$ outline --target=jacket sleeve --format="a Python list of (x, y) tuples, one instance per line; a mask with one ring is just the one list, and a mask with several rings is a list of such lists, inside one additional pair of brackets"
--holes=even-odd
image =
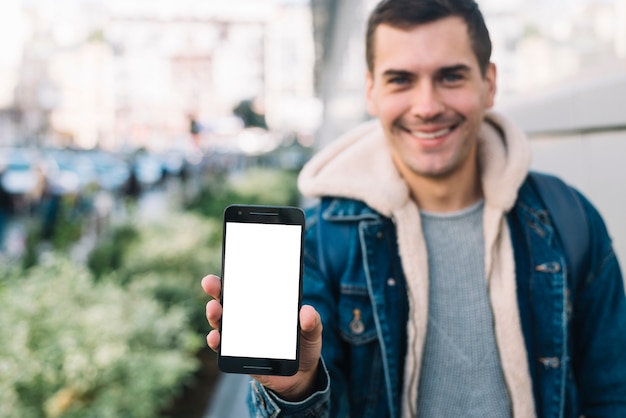
[(606, 228), (601, 216), (589, 202), (581, 196), (589, 221), (591, 244), (588, 273), (576, 285), (572, 328), (573, 338), (573, 368), (580, 398), (581, 412), (586, 417), (609, 417), (626, 416), (626, 300), (623, 277)]
[(283, 417), (288, 418), (321, 418), (328, 417), (328, 410), (329, 404), (328, 400), (330, 390), (328, 373), (322, 359), (319, 366), (315, 392), (305, 400), (298, 402), (291, 402), (283, 400), (270, 390), (260, 384), (255, 380), (252, 379), (248, 399), (248, 405), (250, 413), (250, 417), (263, 418)]

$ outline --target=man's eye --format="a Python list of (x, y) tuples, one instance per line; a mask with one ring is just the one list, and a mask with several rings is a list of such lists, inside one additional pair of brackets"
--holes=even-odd
[(444, 83), (455, 83), (461, 81), (463, 78), (463, 76), (459, 74), (453, 73), (449, 73), (451, 74), (444, 74), (441, 78)]
[(388, 84), (403, 85), (407, 84), (410, 82), (409, 78), (405, 77), (401, 77), (400, 76), (396, 77), (393, 77), (388, 80)]

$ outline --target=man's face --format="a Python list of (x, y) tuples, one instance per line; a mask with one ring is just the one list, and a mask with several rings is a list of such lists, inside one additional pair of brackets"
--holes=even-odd
[(403, 175), (437, 178), (449, 177), (466, 169), (475, 163), (477, 136), (485, 111), (492, 106), (495, 93), (495, 66), (491, 63), (483, 77), (476, 57), (472, 49), (466, 25), (460, 17), (451, 17), (405, 29), (400, 29), (380, 24), (374, 35), (374, 70), (367, 73), (367, 101), (370, 114), (379, 118), (391, 148), (393, 159)]

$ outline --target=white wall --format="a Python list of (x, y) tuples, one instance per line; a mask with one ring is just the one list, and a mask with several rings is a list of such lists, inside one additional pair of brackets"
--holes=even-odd
[(533, 153), (532, 169), (558, 175), (586, 195), (600, 212), (606, 223), (622, 268), (622, 273), (626, 272), (626, 110), (626, 73), (622, 70), (596, 77), (583, 77), (553, 89), (503, 104), (500, 110), (521, 125), (522, 129), (530, 134)]
[(626, 130), (566, 136), (538, 136), (531, 139), (533, 158), (532, 169), (555, 174), (577, 188), (591, 200), (605, 220), (623, 271), (626, 267)]

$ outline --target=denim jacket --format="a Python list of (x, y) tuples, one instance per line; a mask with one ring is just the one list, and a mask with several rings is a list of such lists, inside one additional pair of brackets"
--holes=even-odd
[[(399, 417), (407, 340), (406, 329), (408, 306), (404, 277), (399, 258), (394, 222), (356, 200), (324, 197), (319, 204), (308, 210), (305, 243), (305, 274), (303, 303), (313, 305), (321, 315), (324, 326), (322, 356), (317, 385), (318, 391), (302, 402), (285, 402), (257, 384), (253, 384), (249, 402), (253, 416), (264, 417)], [(507, 216), (514, 249), (518, 303), (535, 401), (536, 416), (545, 418), (574, 417), (626, 417), (626, 301), (622, 276), (605, 226), (599, 214), (587, 200), (581, 196), (590, 226), (591, 249), (582, 278), (569, 275), (562, 248), (539, 197), (526, 181), (519, 190), (517, 202)], [(322, 248), (326, 243), (339, 243), (330, 249)]]

